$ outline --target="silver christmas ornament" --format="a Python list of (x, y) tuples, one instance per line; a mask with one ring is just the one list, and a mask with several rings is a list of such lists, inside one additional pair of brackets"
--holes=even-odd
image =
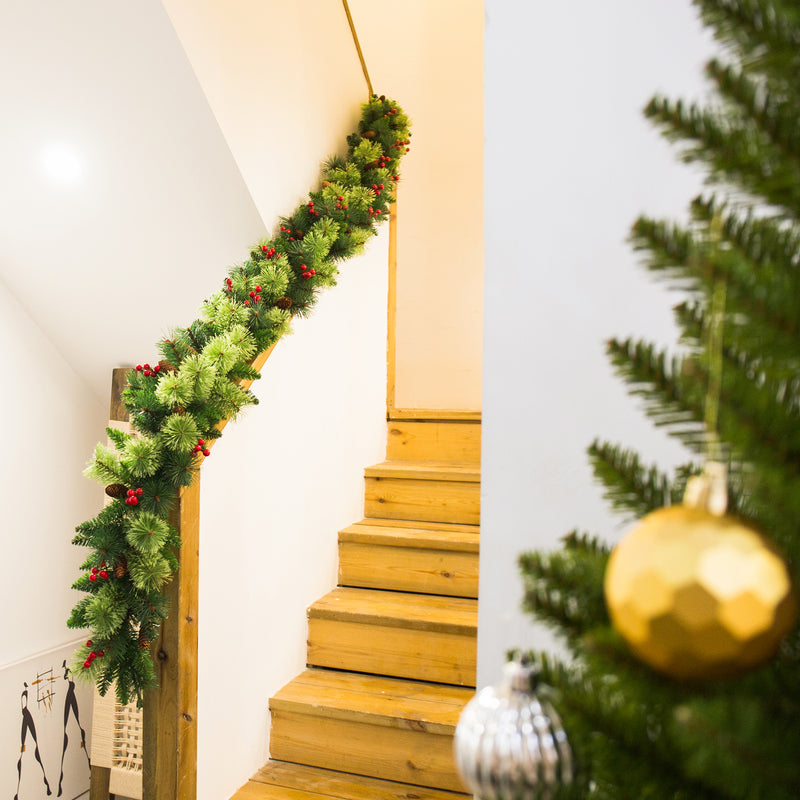
[(566, 735), (558, 715), (550, 703), (537, 697), (531, 688), (536, 669), (515, 659), (504, 666), (504, 680), (499, 687), (487, 687), (477, 694), (465, 707), (456, 728), (454, 745), (457, 766), (463, 781), (479, 800), (549, 800), (558, 787), (571, 784), (573, 779), (573, 757)]

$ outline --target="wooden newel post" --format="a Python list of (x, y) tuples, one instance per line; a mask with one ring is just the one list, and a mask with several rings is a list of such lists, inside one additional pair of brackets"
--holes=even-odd
[(196, 800), (198, 637), (199, 517), (200, 481), (198, 475), (192, 486), (183, 490), (169, 521), (181, 534), (180, 568), (167, 588), (170, 605), (167, 619), (163, 622), (158, 639), (151, 644), (151, 653), (156, 669), (159, 688), (147, 692), (144, 699), (143, 734), (143, 800)]
[[(147, 692), (144, 699), (142, 730), (141, 771), (128, 773), (121, 779), (116, 776), (113, 754), (105, 756), (91, 770), (90, 800), (109, 800), (111, 790), (148, 800), (196, 800), (198, 632), (199, 475), (192, 486), (182, 491), (170, 516), (170, 524), (180, 532), (182, 543), (179, 558), (180, 568), (165, 589), (170, 602), (168, 617), (162, 625), (159, 636), (149, 647), (155, 665), (159, 688)], [(113, 373), (110, 409), (110, 425), (125, 428), (129, 417), (120, 397), (127, 383), (127, 369), (114, 369)], [(122, 779), (125, 788), (112, 789), (116, 779), (118, 787)]]

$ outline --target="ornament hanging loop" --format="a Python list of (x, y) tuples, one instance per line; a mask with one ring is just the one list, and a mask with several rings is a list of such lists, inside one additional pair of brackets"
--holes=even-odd
[[(690, 507), (704, 510), (716, 516), (724, 516), (728, 503), (727, 478), (727, 467), (723, 460), (723, 450), (718, 431), (719, 412), (723, 365), (723, 354), (722, 350), (727, 286), (724, 278), (713, 276), (714, 264), (710, 260), (709, 268), (715, 281), (711, 299), (707, 329), (708, 371), (708, 382), (705, 403), (705, 423), (707, 440), (706, 459), (702, 474), (688, 479), (684, 497), (684, 505)], [(716, 213), (710, 223), (710, 252), (712, 256), (718, 253), (722, 234), (722, 221)]]

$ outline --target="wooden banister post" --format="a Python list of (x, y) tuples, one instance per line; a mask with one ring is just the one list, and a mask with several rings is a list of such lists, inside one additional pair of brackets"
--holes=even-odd
[(199, 517), (200, 480), (198, 475), (191, 487), (183, 489), (170, 516), (170, 523), (179, 531), (182, 541), (179, 557), (180, 568), (166, 589), (170, 604), (167, 618), (162, 624), (159, 637), (150, 645), (159, 687), (145, 693), (143, 712), (143, 800), (196, 800), (198, 637)]

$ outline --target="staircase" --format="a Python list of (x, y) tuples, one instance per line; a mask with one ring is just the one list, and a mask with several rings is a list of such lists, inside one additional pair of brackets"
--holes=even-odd
[(272, 758), (231, 800), (465, 800), (464, 788), (455, 770), (452, 737), (461, 709), (474, 693), (476, 656), (480, 481), (480, 426), (479, 422), (389, 421), (386, 462), (365, 469), (365, 519), (342, 530), (339, 535), (339, 586), (308, 608), (308, 668), (269, 700), (272, 720), (270, 747)]

